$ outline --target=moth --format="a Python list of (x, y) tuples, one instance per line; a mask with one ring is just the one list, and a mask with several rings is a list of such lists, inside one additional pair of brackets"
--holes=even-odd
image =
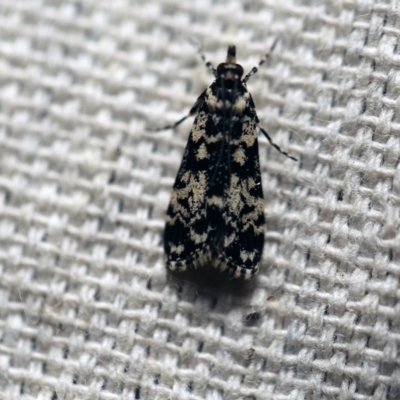
[[(161, 129), (175, 128), (190, 116), (196, 115), (179, 170), (174, 184), (168, 209), (164, 237), (165, 260), (168, 269), (172, 271), (182, 271), (210, 264), (236, 278), (250, 279), (257, 273), (264, 245), (265, 218), (257, 135), (259, 129), (277, 150), (293, 160), (297, 161), (274, 144), (266, 131), (260, 126), (253, 100), (246, 86), (248, 79), (258, 71), (256, 66), (242, 79), (243, 67), (236, 63), (236, 48), (232, 44), (228, 48), (226, 60), (215, 69), (209, 61), (205, 65), (212, 70), (215, 80), (198, 98), (188, 114), (174, 124)], [(258, 67), (264, 63), (271, 53), (267, 53), (259, 63)]]

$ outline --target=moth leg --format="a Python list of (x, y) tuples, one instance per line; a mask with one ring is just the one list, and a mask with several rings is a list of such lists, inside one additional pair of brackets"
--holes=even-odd
[(276, 39), (273, 43), (269, 50), (262, 58), (259, 62), (257, 68), (256, 66), (252, 68), (252, 70), (243, 78), (242, 82), (245, 83), (249, 80), (250, 77), (257, 73), (259, 67), (265, 63), (269, 58), (274, 49), (275, 48), (278, 41), (278, 39)]
[(188, 118), (194, 115), (198, 112), (198, 110), (203, 102), (204, 101), (205, 91), (198, 97), (198, 98), (195, 103), (190, 110), (188, 114), (173, 124), (169, 125), (159, 128), (146, 128), (146, 130), (156, 132), (154, 131), (159, 131), (171, 129), (174, 129)]
[(298, 161), (297, 159), (291, 156), (286, 152), (282, 150), (281, 149), (279, 146), (274, 143), (268, 133), (260, 126), (259, 127), (260, 131), (262, 132), (272, 146), (282, 154), (291, 159), (294, 161)]

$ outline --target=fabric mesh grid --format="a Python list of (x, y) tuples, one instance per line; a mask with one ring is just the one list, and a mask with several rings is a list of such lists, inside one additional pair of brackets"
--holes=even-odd
[[(400, 233), (400, 73), (400, 8), (397, 1), (367, 0), (336, 2), (325, 0), (255, 1), (245, 0), (180, 2), (171, 0), (59, 2), (55, 0), (0, 0), (0, 399), (186, 399), (278, 399), (398, 399), (400, 395)], [(300, 160), (297, 164), (283, 157), (259, 136), (267, 224), (265, 245), (260, 274), (251, 283), (233, 282), (218, 284), (215, 270), (196, 271), (197, 276), (170, 277), (163, 264), (162, 233), (170, 193), (189, 133), (192, 118), (176, 130), (150, 134), (145, 127), (172, 123), (184, 116), (213, 77), (200, 60), (191, 39), (202, 42), (206, 56), (215, 65), (224, 60), (228, 44), (237, 45), (237, 59), (247, 73), (278, 38), (273, 56), (248, 83), (261, 123), (276, 143)]]

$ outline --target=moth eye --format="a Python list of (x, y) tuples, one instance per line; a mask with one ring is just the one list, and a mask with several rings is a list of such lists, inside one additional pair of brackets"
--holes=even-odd
[(244, 72), (243, 67), (240, 65), (238, 64), (236, 65), (237, 69), (237, 74), (239, 77), (240, 78), (241, 78)]
[(225, 69), (226, 63), (220, 63), (217, 67), (217, 73), (219, 76), (223, 73)]

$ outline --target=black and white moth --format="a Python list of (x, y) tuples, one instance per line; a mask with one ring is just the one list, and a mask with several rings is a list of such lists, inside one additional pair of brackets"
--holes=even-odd
[[(236, 63), (236, 46), (229, 46), (225, 63), (219, 64), (216, 70), (209, 61), (205, 64), (214, 72), (215, 80), (198, 98), (188, 115), (174, 124), (163, 129), (174, 128), (190, 116), (196, 115), (178, 174), (175, 181), (168, 210), (164, 236), (165, 262), (170, 271), (181, 271), (202, 266), (208, 263), (227, 272), (234, 277), (252, 278), (258, 271), (263, 249), (265, 224), (263, 194), (259, 159), (257, 133), (258, 128), (276, 149), (291, 159), (296, 160), (274, 144), (266, 131), (260, 127), (253, 100), (246, 87), (247, 80), (258, 71), (255, 66), (242, 80), (243, 70), (242, 66)], [(258, 66), (264, 63), (270, 54), (266, 54)]]

